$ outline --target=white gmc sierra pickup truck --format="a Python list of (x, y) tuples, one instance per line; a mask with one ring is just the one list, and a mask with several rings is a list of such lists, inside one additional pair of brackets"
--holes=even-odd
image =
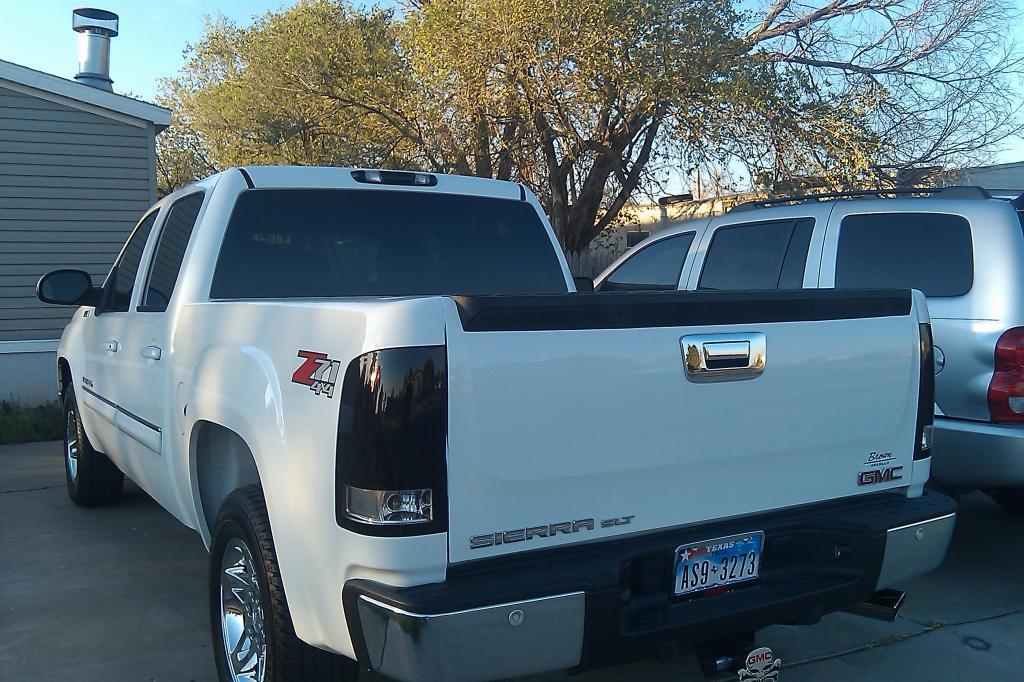
[(46, 302), (79, 306), (58, 347), (60, 393), (66, 411), (66, 471), (70, 497), (83, 506), (115, 501), (126, 474), (183, 523), (199, 532), (211, 553), (209, 584), (214, 648), (221, 680), (351, 680), (363, 666), (404, 681), (492, 680), (556, 669), (578, 670), (692, 649), (717, 666), (752, 642), (752, 633), (774, 623), (815, 623), (825, 612), (866, 607), (875, 593), (939, 565), (950, 541), (956, 505), (941, 495), (927, 491), (934, 380), (927, 309), (917, 291), (820, 291), (579, 294), (537, 199), (520, 184), (400, 171), (255, 167), (229, 169), (162, 199), (139, 222), (101, 288), (81, 271), (56, 271), (41, 278), (37, 295)]

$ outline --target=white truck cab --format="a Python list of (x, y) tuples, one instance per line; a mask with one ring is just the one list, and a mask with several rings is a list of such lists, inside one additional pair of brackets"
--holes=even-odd
[(214, 649), (222, 681), (350, 679), (358, 664), (398, 680), (491, 680), (560, 669), (581, 670), (688, 648), (716, 654), (775, 622), (815, 622), (823, 613), (850, 608), (941, 563), (954, 525), (955, 504), (923, 488), (929, 474), (933, 377), (929, 319), (921, 294), (907, 290), (579, 294), (537, 199), (522, 185), (472, 178), (367, 169), (250, 167), (225, 171), (160, 200), (139, 222), (102, 287), (75, 270), (50, 273), (37, 286), (41, 300), (79, 306), (57, 351), (67, 427), (65, 457), (70, 497), (83, 506), (115, 501), (126, 474), (204, 540), (211, 552), (210, 597)]

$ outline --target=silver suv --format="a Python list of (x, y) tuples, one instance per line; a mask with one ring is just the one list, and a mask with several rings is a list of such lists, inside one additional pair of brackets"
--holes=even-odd
[[(986, 489), (1005, 509), (1024, 515), (1024, 286), (1024, 237), (1020, 209), (1024, 210), (1024, 199), (996, 199), (980, 188), (958, 187), (881, 196), (876, 193), (825, 194), (743, 204), (724, 215), (679, 223), (644, 240), (606, 269), (595, 282), (596, 291), (651, 290), (758, 290), (788, 288), (915, 288), (927, 295), (935, 342), (936, 413), (932, 463), (932, 479), (945, 487)], [(839, 407), (843, 387), (836, 387)]]

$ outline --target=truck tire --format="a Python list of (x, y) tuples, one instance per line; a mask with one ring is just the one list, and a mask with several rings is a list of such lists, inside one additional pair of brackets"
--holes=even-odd
[(263, 495), (259, 486), (253, 485), (236, 490), (227, 497), (220, 510), (213, 534), (209, 582), (212, 639), (219, 679), (224, 682), (352, 682), (359, 676), (356, 661), (313, 647), (301, 641), (294, 631), (281, 578)]
[(72, 501), (81, 506), (88, 507), (113, 503), (120, 499), (123, 487), (124, 475), (105, 454), (95, 450), (90, 443), (83, 427), (73, 387), (69, 386), (66, 391), (63, 404), (64, 412), (64, 460), (68, 495)]
[(988, 491), (990, 495), (1004, 511), (1016, 516), (1024, 517), (1024, 488), (999, 488)]

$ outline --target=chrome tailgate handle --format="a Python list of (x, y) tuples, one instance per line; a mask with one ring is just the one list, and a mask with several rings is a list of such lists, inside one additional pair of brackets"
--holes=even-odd
[(687, 379), (693, 382), (714, 382), (746, 380), (755, 378), (763, 373), (766, 361), (766, 339), (765, 334), (758, 332), (683, 336), (681, 340), (681, 350)]
[(703, 348), (704, 362), (707, 369), (714, 370), (745, 367), (749, 367), (750, 349), (750, 341), (706, 341), (702, 344)]

